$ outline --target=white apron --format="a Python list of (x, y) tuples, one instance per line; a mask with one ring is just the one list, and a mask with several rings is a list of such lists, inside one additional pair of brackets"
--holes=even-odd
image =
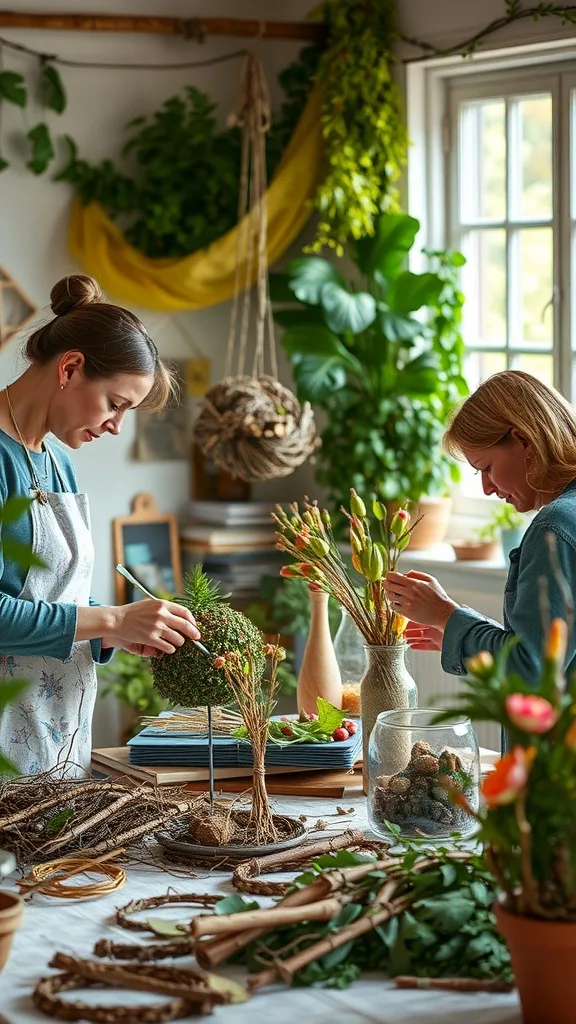
[[(7, 705), (0, 715), (0, 750), (26, 775), (47, 771), (58, 765), (60, 773), (70, 777), (89, 773), (91, 757), (91, 724), (97, 689), (97, 679), (90, 641), (74, 642), (70, 657), (65, 660), (43, 656), (0, 654), (0, 681), (11, 677), (26, 680), (30, 683), (19, 699)], [(68, 493), (41, 493), (46, 502), (39, 501), (39, 492), (35, 491), (36, 497), (31, 506), (33, 552), (40, 557), (48, 568), (30, 567), (19, 598), (35, 602), (42, 601), (88, 606), (94, 559), (87, 494)], [(61, 483), (65, 488), (55, 455), (45, 443)]]

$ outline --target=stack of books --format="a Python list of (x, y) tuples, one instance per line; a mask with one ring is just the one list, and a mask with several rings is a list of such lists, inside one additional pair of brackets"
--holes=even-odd
[(232, 593), (237, 601), (251, 601), (258, 593), (261, 576), (277, 574), (283, 561), (281, 554), (275, 548), (274, 523), (271, 516), (272, 506), (269, 502), (236, 502), (191, 500), (185, 506), (180, 522), (180, 539), (184, 571), (189, 571), (195, 563), (202, 563), (205, 573), (221, 586), (222, 593)]

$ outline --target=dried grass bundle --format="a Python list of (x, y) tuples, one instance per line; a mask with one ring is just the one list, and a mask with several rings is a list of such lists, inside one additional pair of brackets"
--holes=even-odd
[(50, 772), (6, 782), (0, 787), (0, 846), (14, 853), (20, 868), (36, 863), (80, 852), (88, 858), (119, 847), (132, 845), (173, 818), (192, 811), (204, 796), (189, 797), (183, 788), (164, 789), (135, 784), (132, 780), (101, 781), (62, 778), (55, 768)]

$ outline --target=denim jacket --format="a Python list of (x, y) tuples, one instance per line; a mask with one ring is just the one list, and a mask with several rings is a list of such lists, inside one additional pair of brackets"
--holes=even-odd
[[(566, 606), (552, 570), (545, 534), (551, 533), (555, 536), (560, 567), (576, 603), (576, 478), (553, 500), (539, 511), (525, 533), (521, 545), (510, 553), (510, 566), (504, 593), (503, 626), (466, 606), (456, 609), (449, 618), (444, 633), (441, 658), (444, 671), (450, 674), (464, 675), (466, 659), (484, 650), (497, 654), (507, 638), (517, 634), (521, 641), (512, 649), (508, 661), (509, 669), (518, 673), (529, 683), (536, 684), (539, 677), (545, 628), (540, 607), (540, 578), (546, 578), (550, 620), (556, 617), (566, 618)], [(568, 677), (576, 668), (576, 629), (573, 628), (568, 644), (566, 661)]]

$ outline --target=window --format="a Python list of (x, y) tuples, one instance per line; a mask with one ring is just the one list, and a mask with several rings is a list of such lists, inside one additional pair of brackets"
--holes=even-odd
[[(576, 63), (568, 52), (543, 60), (540, 54), (520, 55), (498, 53), (472, 61), (435, 61), (408, 72), (408, 109), (414, 111), (418, 93), (427, 115), (414, 123), (422, 145), (409, 177), (410, 208), (418, 190), (427, 192), (424, 207), (414, 212), (423, 220), (427, 243), (460, 248), (467, 258), (462, 284), (466, 297), (463, 331), (467, 351), (465, 373), (471, 391), (489, 375), (505, 368), (520, 368), (559, 388), (569, 400), (576, 400)], [(460, 491), (464, 497), (479, 497), (482, 493), (479, 478), (465, 471)]]

